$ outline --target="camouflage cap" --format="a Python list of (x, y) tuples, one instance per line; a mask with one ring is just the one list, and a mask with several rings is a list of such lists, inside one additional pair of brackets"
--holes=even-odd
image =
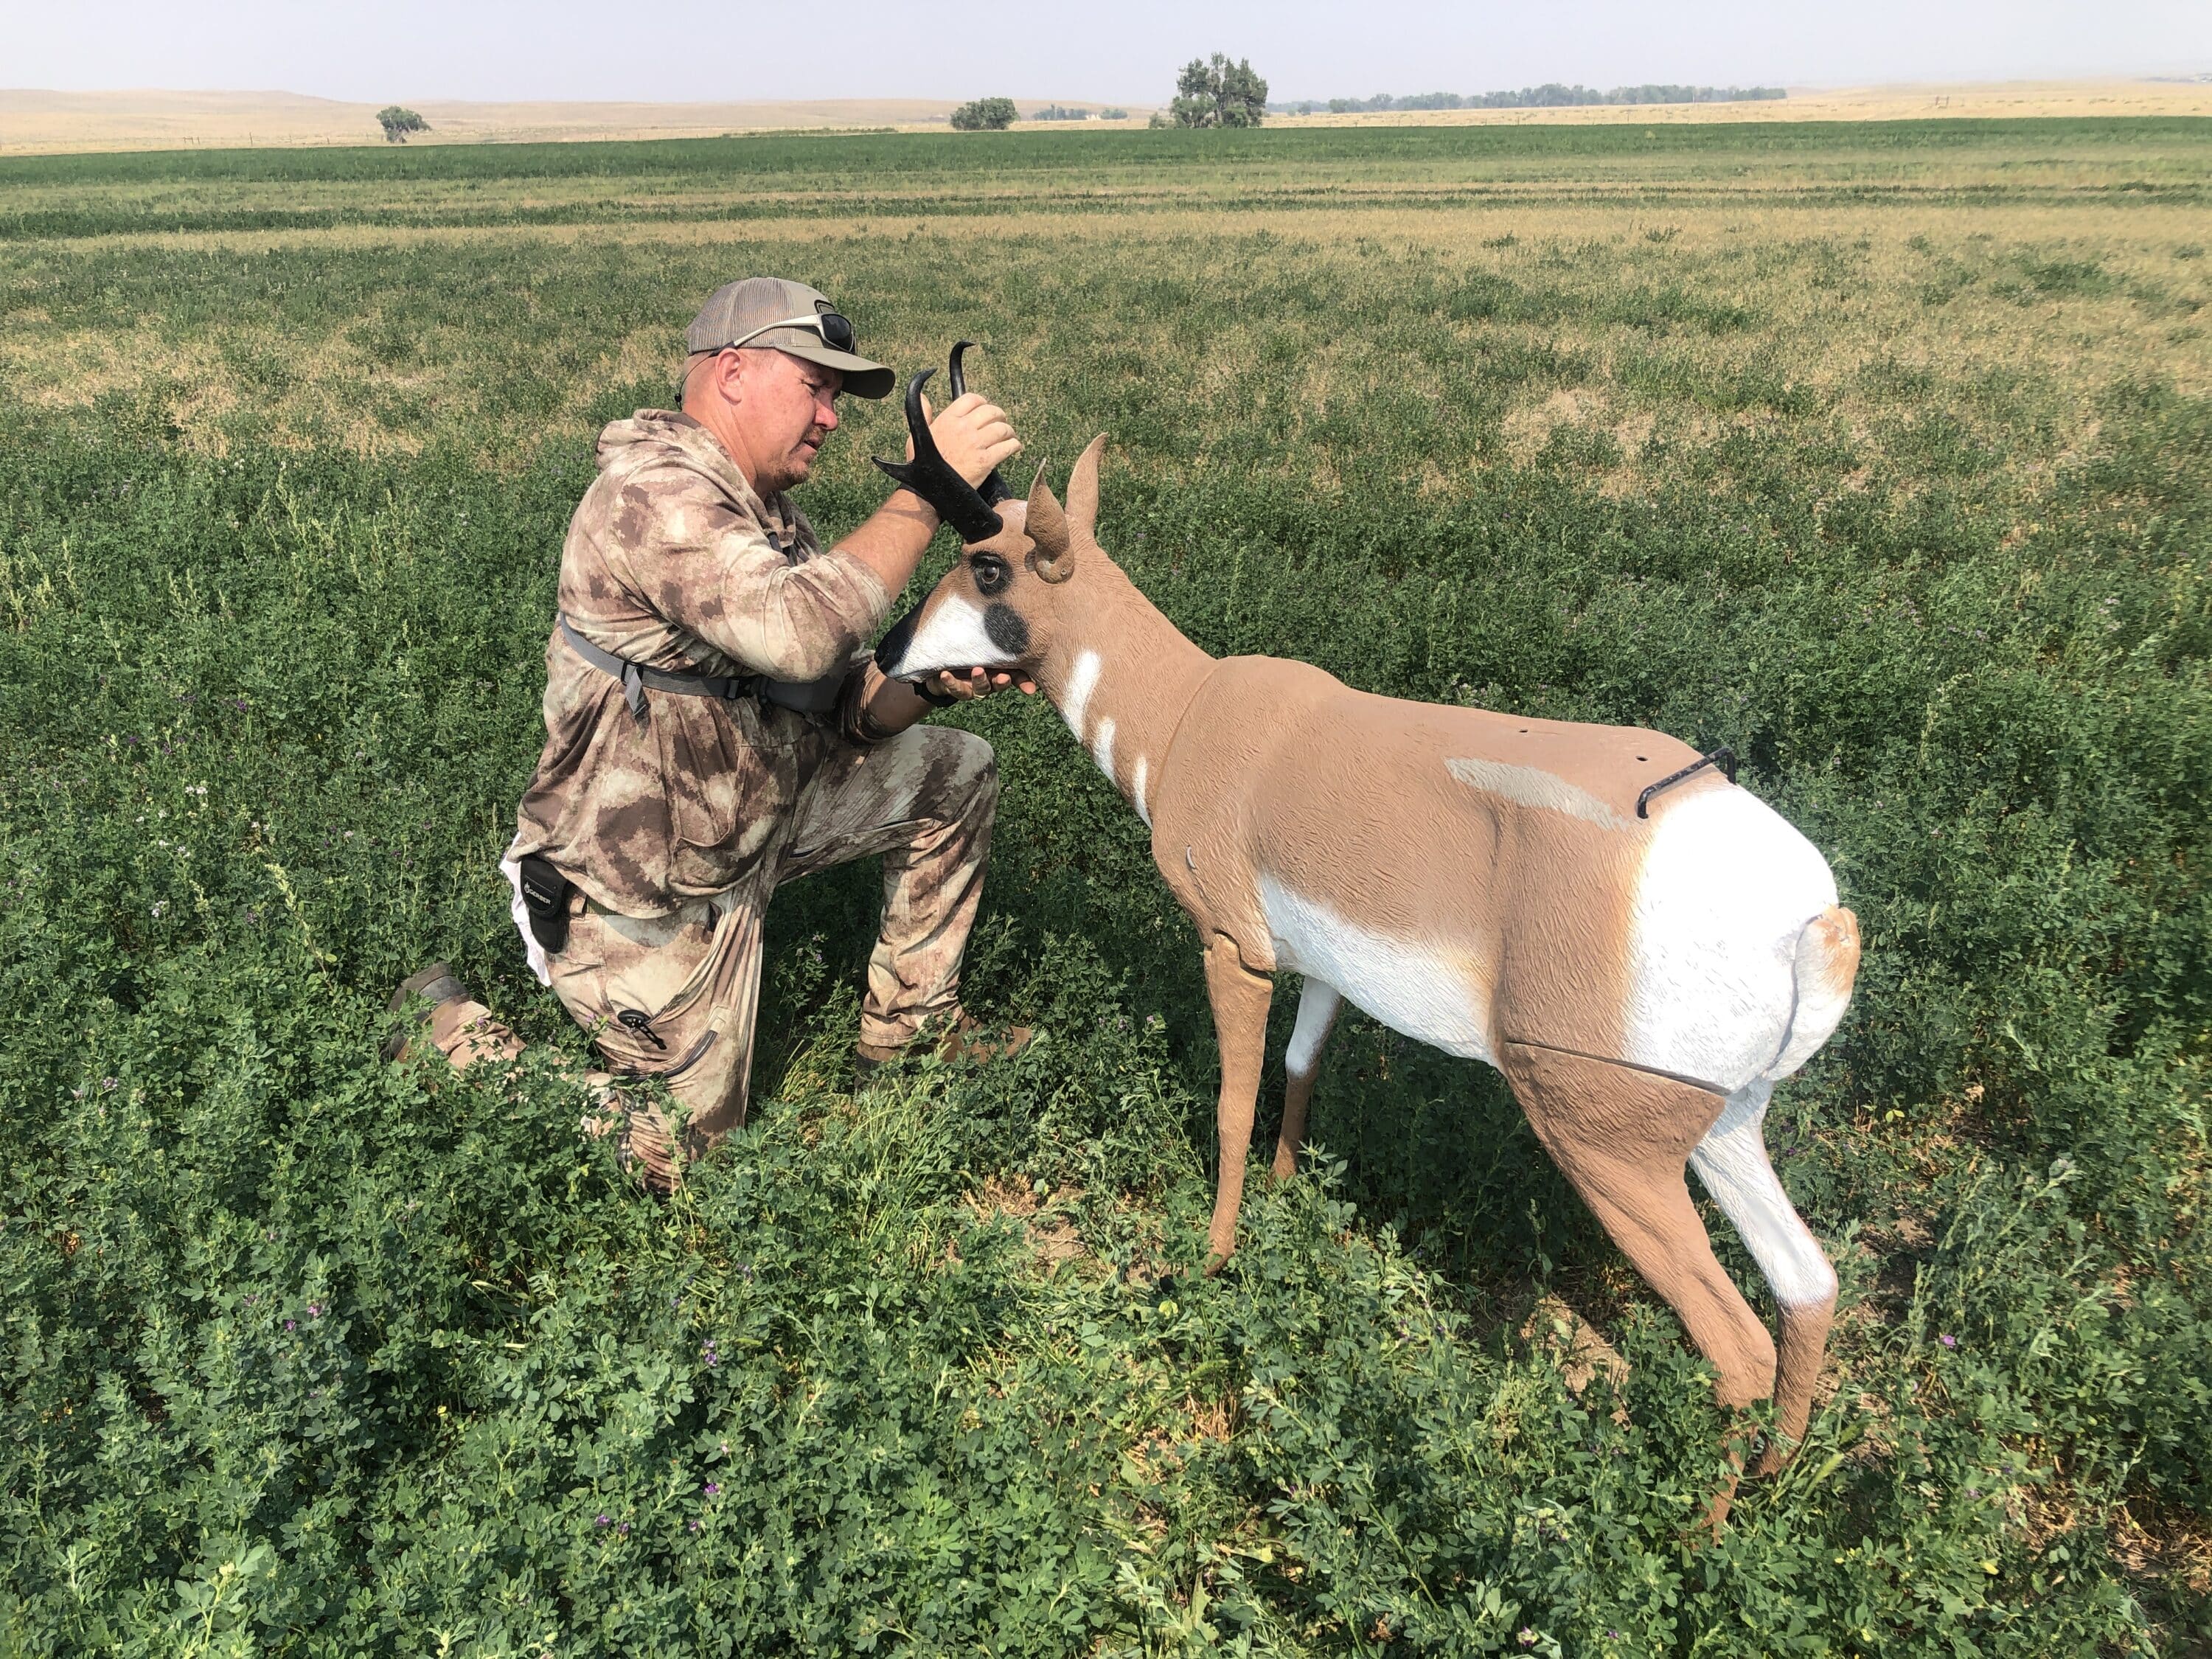
[(693, 354), (715, 351), (734, 345), (773, 348), (842, 372), (844, 390), (861, 398), (881, 398), (891, 392), (897, 381), (895, 370), (830, 343), (830, 335), (842, 332), (848, 346), (854, 339), (849, 325), (826, 295), (802, 283), (778, 278), (751, 277), (726, 283), (714, 292), (692, 321), (688, 332), (688, 350)]

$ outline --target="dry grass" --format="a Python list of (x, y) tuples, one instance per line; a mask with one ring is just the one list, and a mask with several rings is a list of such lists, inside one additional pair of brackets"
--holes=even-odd
[[(1113, 246), (1117, 264), (1201, 282), (1224, 246), (1268, 240), (1261, 258), (1360, 296), (1384, 319), (1417, 289), (1491, 276), (1553, 299), (1556, 315), (1447, 322), (1453, 350), (1420, 386), (1385, 379), (1365, 341), (1262, 317), (1214, 329), (1193, 353), (1174, 313), (1120, 316), (1114, 331), (1126, 348), (1173, 356), (1197, 401), (1230, 396), (1269, 352), (1290, 351), (1303, 365), (1294, 429), (1344, 397), (1458, 395), (1469, 348), (1552, 354), (1585, 370), (1569, 385), (1528, 380), (1505, 387), (1495, 458), (1530, 463), (1563, 434), (1604, 434), (1588, 462), (1616, 493), (1647, 489), (1680, 447), (1805, 420), (1767, 407), (1715, 409), (1681, 389), (1767, 372), (1807, 390), (1832, 428), (1874, 458), (1938, 416), (1970, 439), (2019, 452), (2023, 404), (2036, 410), (2020, 476), (2045, 481), (2094, 433), (2096, 391), (2154, 372), (2187, 394), (2212, 390), (2212, 336), (2199, 319), (2212, 295), (2212, 261), (2182, 258), (2203, 231), (2191, 210), (2153, 204), (2086, 210), (2002, 204), (1923, 209), (1757, 205), (1656, 214), (1646, 206), (1130, 214), (988, 214), (962, 220), (780, 220), (475, 229), (369, 228), (102, 238), (70, 245), (70, 258), (93, 264), (144, 251), (328, 258), (416, 251), (433, 259), (557, 264), (566, 248), (659, 269), (696, 269), (702, 287), (740, 267), (821, 270), (890, 240), (926, 264), (984, 238), (998, 246), (1002, 282), (1055, 284)], [(172, 417), (196, 442), (220, 452), (233, 415), (252, 409), (262, 441), (343, 443), (365, 453), (416, 448), (431, 432), (466, 428), (490, 378), (539, 358), (562, 389), (545, 428), (563, 429), (611, 386), (655, 385), (673, 369), (675, 331), (632, 323), (605, 336), (544, 339), (454, 314), (429, 321), (368, 308), (319, 330), (244, 316), (218, 337), (149, 307), (124, 329), (60, 321), (45, 304), (17, 311), (0, 339), (0, 378), (41, 407), (88, 406), (105, 394), (179, 387)], [(1652, 327), (1607, 317), (1620, 294), (1671, 290), (1741, 315), (1740, 327)], [(1052, 330), (996, 343), (993, 373), (1006, 387), (1049, 386), (1065, 367), (1066, 345)], [(1490, 454), (1433, 455), (1431, 490), (1443, 490)], [(2025, 273), (2039, 269), (2094, 270), (2068, 291), (2041, 293)], [(1287, 444), (1278, 464), (1326, 479), (1333, 458)], [(380, 362), (372, 347), (381, 328), (408, 332), (406, 362)], [(876, 346), (898, 362), (928, 354), (930, 340), (894, 333)], [(0, 281), (28, 281), (21, 255), (0, 252)], [(1925, 382), (1902, 410), (1898, 386)]]
[[(2129, 79), (1793, 88), (1788, 100), (1744, 102), (1273, 116), (1268, 125), (1283, 127), (1611, 125), (2212, 114), (2212, 84)], [(136, 90), (88, 92), (0, 90), (0, 154), (48, 154), (160, 149), (354, 145), (380, 142), (374, 105), (273, 92)], [(433, 130), (416, 144), (698, 137), (738, 132), (858, 128), (941, 131), (957, 100), (907, 98), (689, 103), (415, 100)], [(1127, 122), (1017, 123), (1022, 131), (1132, 131), (1143, 128), (1152, 107), (1128, 104)], [(1098, 110), (1100, 100), (1040, 96), (1015, 99), (1025, 112), (1054, 102)]]
[[(143, 90), (82, 92), (0, 90), (0, 154), (58, 154), (136, 149), (359, 145), (381, 142), (375, 106), (286, 93)], [(731, 102), (491, 102), (430, 100), (412, 102), (432, 130), (410, 142), (422, 145), (496, 142), (590, 141), (712, 137), (733, 132), (877, 128), (944, 131), (955, 99), (900, 98)], [(1073, 107), (1103, 107), (1096, 102), (1037, 97), (1016, 100), (1024, 110), (1058, 101)], [(1085, 123), (1022, 123), (1024, 131), (1085, 126)], [(1139, 107), (1127, 122), (1099, 125), (1141, 127), (1151, 110)]]

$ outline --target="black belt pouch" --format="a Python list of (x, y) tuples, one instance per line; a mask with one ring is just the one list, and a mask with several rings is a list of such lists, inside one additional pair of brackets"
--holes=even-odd
[(519, 860), (520, 886), (533, 938), (548, 954), (557, 954), (565, 948), (568, 930), (568, 901), (572, 885), (549, 861), (533, 855)]

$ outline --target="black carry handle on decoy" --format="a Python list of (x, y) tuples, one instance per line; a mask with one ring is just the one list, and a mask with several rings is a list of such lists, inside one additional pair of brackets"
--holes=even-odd
[(1638, 819), (1648, 818), (1648, 802), (1653, 795), (1710, 766), (1717, 766), (1723, 770), (1730, 784), (1735, 783), (1737, 759), (1732, 747), (1723, 745), (1685, 767), (1664, 777), (1643, 790), (1637, 798), (1635, 810)]
[[(926, 500), (968, 545), (982, 542), (1000, 533), (1004, 526), (992, 503), (1011, 498), (1012, 493), (995, 471), (985, 480), (984, 493), (980, 493), (944, 460), (931, 435), (922, 406), (922, 388), (935, 370), (921, 370), (908, 380), (905, 398), (905, 413), (915, 454), (912, 461), (895, 463), (875, 458), (875, 465), (892, 478)], [(949, 380), (957, 398), (965, 389), (959, 359), (969, 343), (962, 341), (952, 349)]]

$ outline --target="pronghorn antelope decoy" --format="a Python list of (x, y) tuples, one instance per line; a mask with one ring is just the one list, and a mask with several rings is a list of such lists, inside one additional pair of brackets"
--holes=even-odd
[[(1188, 641), (1137, 590), (1095, 540), (1101, 436), (1075, 465), (1065, 510), (1039, 474), (1025, 503), (1008, 500), (927, 598), (885, 637), (877, 659), (896, 678), (984, 665), (1030, 676), (1152, 832), (1155, 862), (1199, 930), (1221, 1058), (1218, 1188), (1208, 1239), (1216, 1267), (1232, 1252), (1275, 972), (1304, 975), (1274, 1175), (1291, 1176), (1322, 1048), (1344, 1000), (1404, 1035), (1499, 1069), (1547, 1149), (1636, 1268), (1675, 1310), (1733, 1407), (1774, 1393), (1779, 1432), (1791, 1447), (1802, 1435), (1836, 1297), (1836, 1276), (1771, 1170), (1762, 1133), (1771, 1091), (1825, 1043), (1845, 1012), (1859, 956), (1858, 928), (1819, 851), (1767, 805), (1658, 732), (1540, 720), (1364, 695), (1307, 664), (1263, 657), (1213, 659)], [(1745, 1240), (1780, 1305), (1780, 1353), (1716, 1259), (1684, 1180), (1687, 1164)], [(908, 398), (920, 447), (918, 380)]]

